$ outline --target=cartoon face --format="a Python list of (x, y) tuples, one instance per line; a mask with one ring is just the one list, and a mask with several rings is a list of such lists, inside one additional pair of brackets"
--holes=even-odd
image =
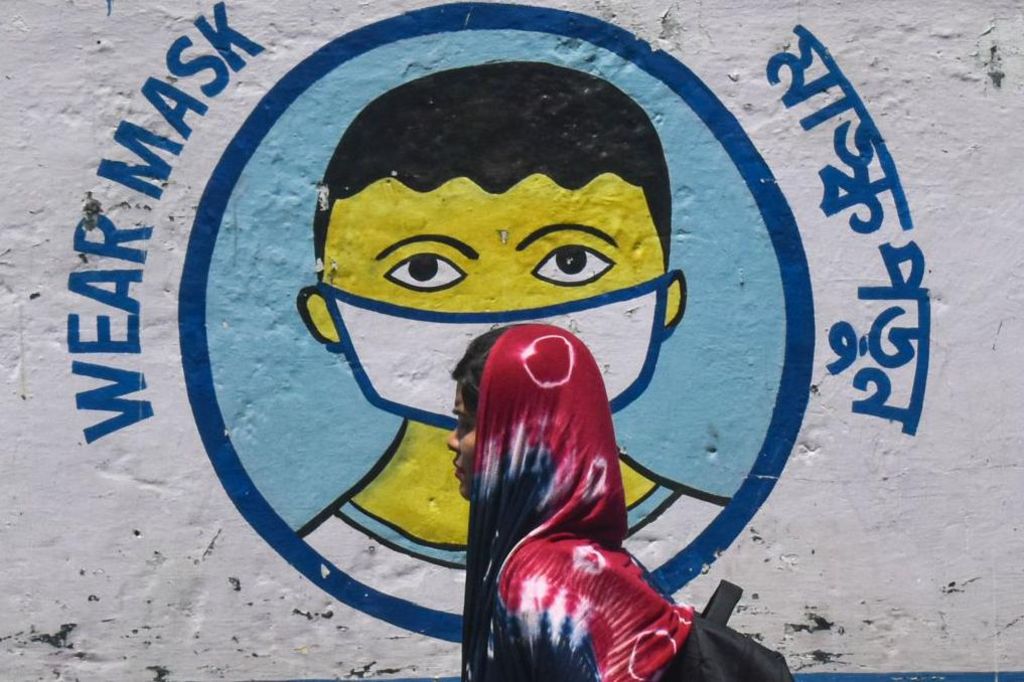
[[(456, 178), (429, 192), (415, 192), (394, 179), (380, 179), (352, 197), (334, 202), (324, 252), (323, 282), (352, 294), (401, 306), (445, 312), (510, 311), (543, 307), (627, 288), (653, 279), (664, 273), (662, 249), (642, 190), (607, 172), (579, 189), (569, 191), (540, 173), (529, 176), (502, 194), (489, 194), (468, 178)], [(319, 335), (334, 342), (341, 339), (322, 297), (313, 295), (307, 301), (309, 315)], [(663, 324), (670, 324), (678, 315), (683, 293), (679, 283), (669, 289)]]
[[(533, 62), (512, 62), (451, 69), (410, 81), (372, 100), (347, 127), (324, 174), (313, 228), (320, 283), (299, 293), (299, 311), (313, 337), (342, 354), (368, 403), (404, 418), (403, 426), (372, 475), (342, 496), (362, 515), (381, 522), (417, 543), (457, 548), (465, 541), (467, 510), (449, 465), (445, 441), (452, 426), (450, 370), (472, 338), (495, 326), (530, 320), (568, 327), (587, 344), (601, 366), (612, 409), (620, 409), (644, 391), (663, 341), (680, 318), (686, 301), (682, 272), (666, 273), (671, 217), (668, 175), (658, 134), (643, 108), (607, 81), (579, 71)], [(624, 460), (623, 472), (629, 504), (646, 499), (657, 486)]]
[[(644, 352), (653, 357), (635, 390), (613, 406), (632, 531), (669, 512), (683, 519), (659, 556), (710, 532), (676, 556), (666, 571), (709, 563), (735, 535), (734, 525), (759, 507), (770, 476), (749, 477), (751, 463), (776, 474), (799, 419), (793, 408), (813, 346), (813, 317), (798, 233), (776, 183), (736, 121), (694, 73), (662, 54), (650, 61), (631, 35), (585, 17), (488, 4), (472, 7), (472, 22), (448, 6), (401, 16), (383, 30), (344, 37), (273, 87), (221, 160), (200, 202), (181, 284), (182, 361), (197, 426), (225, 489), (248, 520), (283, 556), (334, 597), (403, 625), (454, 633), (449, 615), (421, 608), (457, 611), (439, 599), (455, 576), (424, 561), (456, 568), (463, 564), (467, 514), (445, 441), (452, 426), (450, 370), (465, 349), (463, 329), (562, 316), (595, 334), (613, 362)], [(421, 591), (379, 569), (385, 564), (435, 578)], [(684, 267), (693, 285), (693, 308), (670, 270)], [(664, 341), (688, 302), (685, 332)], [(735, 492), (740, 503), (714, 521), (703, 513), (716, 514)], [(353, 579), (383, 593), (377, 597), (351, 588)], [(420, 397), (437, 384), (437, 410)], [(795, 319), (812, 333), (793, 334)], [(410, 601), (394, 609), (391, 595)]]
[[(334, 201), (325, 241), (323, 283), (333, 289), (373, 301), (400, 307), (444, 313), (501, 312), (540, 309), (635, 287), (664, 275), (664, 254), (642, 189), (606, 172), (577, 190), (566, 189), (542, 174), (532, 174), (501, 194), (488, 193), (468, 178), (456, 178), (429, 192), (418, 192), (391, 178), (380, 179), (351, 197)], [(422, 541), (452, 545), (464, 543), (468, 510), (445, 455), (445, 431), (410, 420), (387, 466), (351, 500), (360, 510), (384, 520)], [(334, 303), (315, 290), (305, 296), (306, 318), (314, 335), (332, 342), (342, 342), (343, 332), (329, 307)], [(653, 321), (660, 327), (677, 323), (684, 301), (681, 279), (669, 282), (662, 319)], [(655, 485), (625, 463), (622, 471), (629, 503), (645, 498)], [(395, 339), (385, 333), (372, 340), (376, 347), (407, 345), (413, 352), (422, 352), (417, 339)], [(442, 366), (444, 374), (459, 355), (452, 353)], [(411, 371), (416, 371), (417, 360), (410, 357)], [(456, 343), (460, 353), (466, 342)], [(442, 374), (450, 396), (450, 384)]]

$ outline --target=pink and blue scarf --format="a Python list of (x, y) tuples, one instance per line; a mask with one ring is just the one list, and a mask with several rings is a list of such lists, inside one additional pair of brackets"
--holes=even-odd
[(464, 682), (589, 681), (658, 680), (683, 646), (694, 616), (691, 607), (676, 604), (650, 585), (646, 572), (621, 545), (627, 530), (625, 500), (612, 421), (601, 373), (588, 349), (575, 336), (559, 328), (545, 325), (523, 325), (510, 328), (495, 342), (484, 368), (477, 413), (477, 444), (471, 502), (463, 641), (463, 677)]

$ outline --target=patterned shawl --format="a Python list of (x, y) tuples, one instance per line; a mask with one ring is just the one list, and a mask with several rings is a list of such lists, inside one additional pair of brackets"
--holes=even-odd
[(657, 680), (686, 640), (693, 614), (691, 607), (676, 605), (649, 585), (646, 572), (621, 546), (627, 530), (625, 502), (613, 425), (601, 373), (589, 351), (577, 338), (560, 328), (543, 325), (523, 325), (510, 328), (496, 342), (485, 365), (477, 413), (477, 444), (471, 502), (464, 619), (462, 679), (466, 682), (584, 681)]

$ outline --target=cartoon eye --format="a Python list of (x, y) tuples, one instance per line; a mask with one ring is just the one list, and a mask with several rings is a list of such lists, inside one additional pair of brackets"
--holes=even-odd
[(438, 255), (426, 253), (420, 253), (407, 258), (386, 273), (385, 278), (399, 285), (410, 289), (424, 291), (440, 290), (453, 286), (466, 277), (465, 273), (449, 260)]
[(577, 245), (567, 245), (558, 248), (553, 251), (534, 269), (533, 274), (540, 279), (562, 286), (577, 286), (592, 282), (600, 278), (615, 263), (590, 248)]

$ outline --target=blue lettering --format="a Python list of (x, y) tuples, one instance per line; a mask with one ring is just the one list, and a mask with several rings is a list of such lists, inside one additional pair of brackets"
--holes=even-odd
[(90, 240), (87, 235), (94, 230), (87, 229), (85, 220), (79, 221), (74, 234), (74, 247), (78, 252), (114, 258), (140, 264), (146, 261), (146, 251), (142, 249), (120, 245), (124, 242), (131, 242), (150, 239), (153, 227), (145, 227), (120, 229), (107, 217), (99, 214), (94, 228), (103, 236), (101, 241)]
[(153, 409), (150, 401), (123, 399), (124, 394), (137, 392), (146, 388), (144, 374), (78, 361), (71, 364), (73, 374), (95, 378), (110, 382), (109, 384), (76, 394), (76, 407), (80, 410), (92, 410), (114, 412), (118, 414), (92, 426), (85, 428), (83, 432), (87, 443), (91, 443), (99, 438), (153, 416)]
[(150, 77), (144, 84), (141, 90), (145, 97), (164, 118), (178, 133), (183, 139), (188, 139), (192, 130), (185, 120), (185, 114), (190, 110), (194, 111), (200, 115), (204, 115), (208, 109), (207, 105), (171, 84), (165, 81)]
[(202, 93), (208, 97), (214, 97), (222, 92), (227, 85), (230, 78), (227, 66), (222, 60), (210, 54), (205, 54), (186, 61), (182, 61), (182, 53), (194, 44), (188, 36), (180, 36), (169, 48), (166, 57), (167, 68), (170, 74), (179, 77), (189, 77), (200, 73), (206, 70), (212, 70), (214, 75), (212, 79), (200, 86)]
[(69, 353), (122, 353), (137, 354), (141, 352), (139, 316), (134, 314), (128, 315), (126, 319), (127, 325), (126, 338), (122, 340), (111, 338), (111, 321), (109, 316), (101, 315), (96, 317), (97, 332), (95, 341), (81, 340), (80, 319), (79, 314), (69, 314), (67, 340)]
[[(112, 307), (117, 308), (131, 314), (138, 314), (140, 309), (139, 302), (130, 296), (130, 287), (132, 283), (142, 282), (142, 270), (97, 270), (91, 271), (72, 272), (69, 277), (68, 287), (70, 291)], [(109, 284), (114, 285), (112, 289), (105, 288), (97, 284)]]
[(149, 178), (164, 182), (169, 176), (172, 167), (149, 147), (155, 147), (169, 152), (176, 156), (182, 151), (183, 145), (127, 121), (122, 121), (115, 132), (114, 141), (130, 150), (145, 163), (140, 165), (133, 165), (125, 162), (102, 159), (97, 174), (159, 200), (163, 189), (157, 184), (140, 179)]
[(212, 27), (205, 17), (200, 17), (195, 21), (195, 25), (209, 42), (218, 52), (231, 69), (237, 72), (245, 66), (246, 61), (232, 50), (232, 45), (236, 46), (251, 56), (259, 54), (265, 48), (231, 28), (227, 24), (226, 10), (224, 2), (219, 2), (214, 7), (214, 21), (216, 28)]

